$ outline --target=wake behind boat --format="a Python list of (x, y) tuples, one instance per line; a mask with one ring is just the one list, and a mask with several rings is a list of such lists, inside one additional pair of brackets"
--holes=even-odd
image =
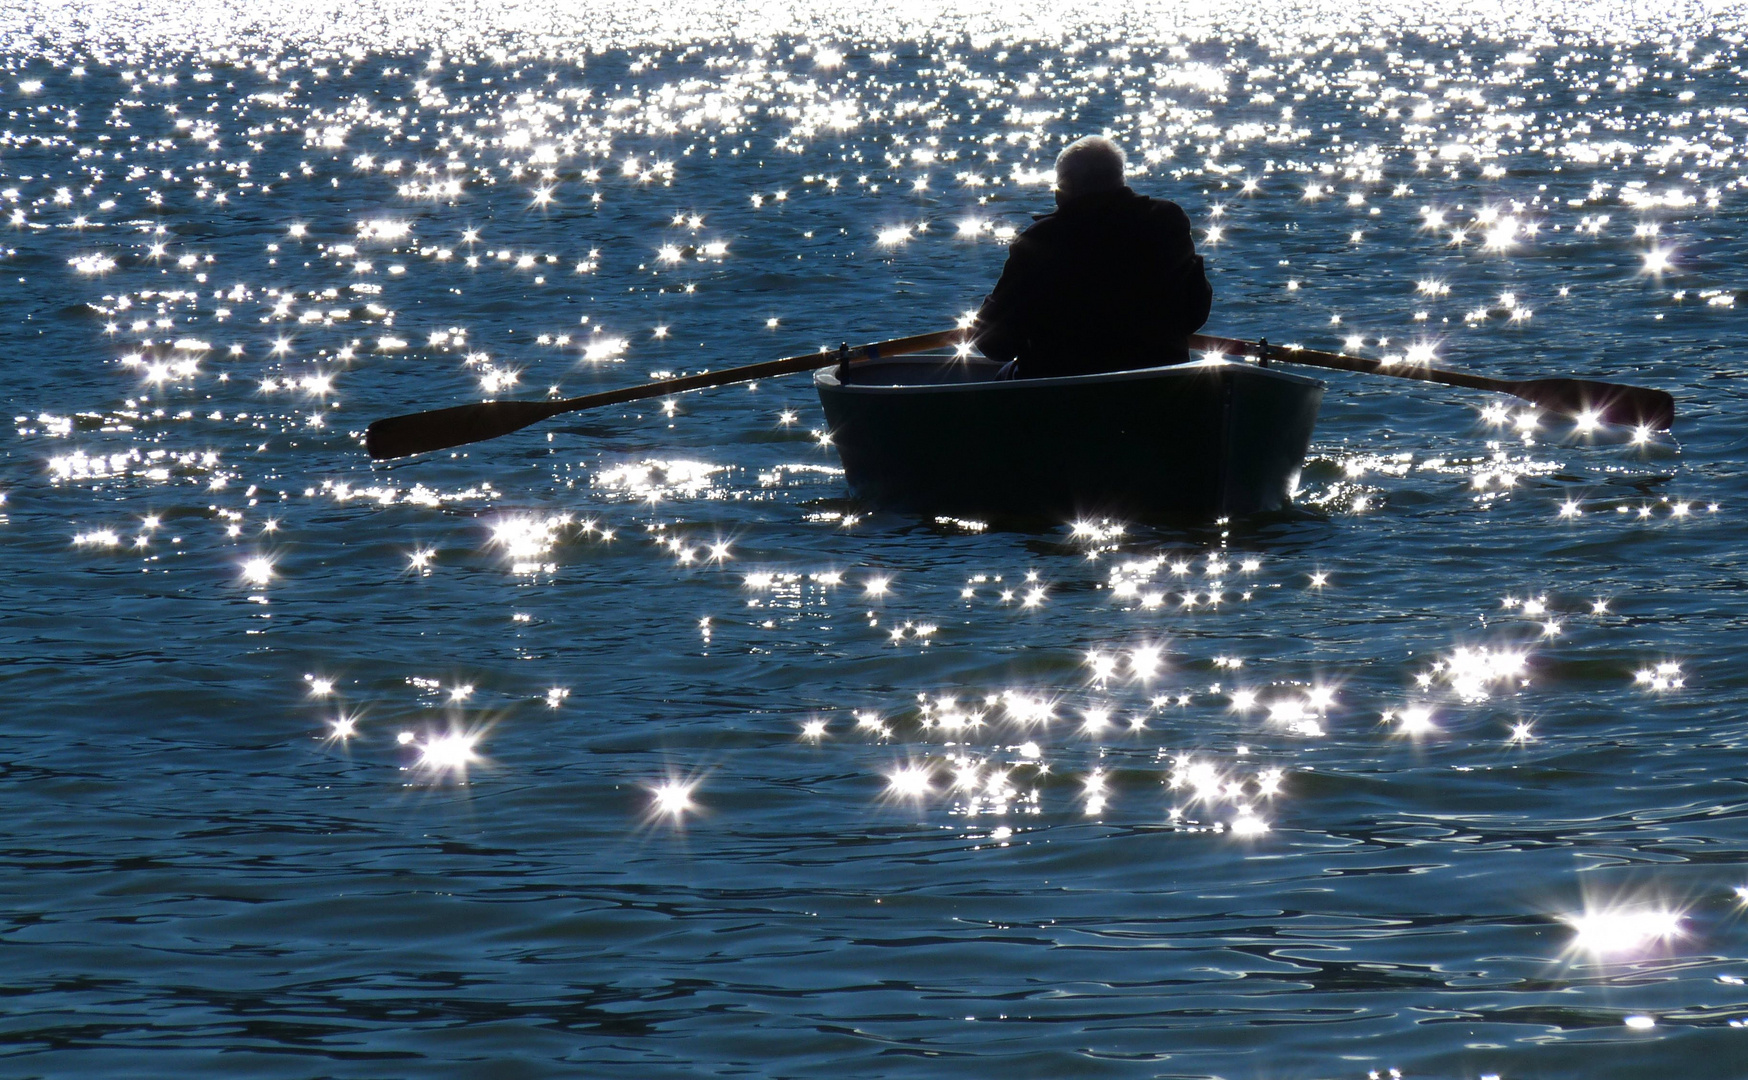
[(864, 361), (815, 372), (815, 384), (853, 495), (887, 507), (918, 512), (1023, 517), (1109, 515), (1231, 516), (1278, 510), (1290, 504), (1325, 387), (1317, 380), (1249, 363), (1215, 360), (1092, 375), (997, 381), (998, 364), (978, 357), (905, 356)]

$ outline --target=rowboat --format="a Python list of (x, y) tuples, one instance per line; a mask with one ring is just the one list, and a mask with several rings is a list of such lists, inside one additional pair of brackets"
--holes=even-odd
[(1065, 519), (1104, 516), (1225, 517), (1280, 510), (1291, 502), (1324, 392), (1323, 382), (1258, 364), (1215, 359), (1110, 373), (1045, 379), (995, 380), (999, 365), (981, 357), (911, 355), (862, 361), (815, 372), (815, 384), (852, 496), (887, 508), (933, 514)]

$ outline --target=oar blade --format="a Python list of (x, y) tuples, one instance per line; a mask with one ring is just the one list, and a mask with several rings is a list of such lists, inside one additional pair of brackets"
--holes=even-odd
[(523, 428), (564, 410), (553, 402), (499, 401), (460, 406), (387, 418), (371, 423), (366, 432), (366, 448), (371, 458), (378, 460), (397, 458), (444, 449), (495, 438)]
[(1511, 387), (1514, 394), (1552, 411), (1575, 417), (1587, 417), (1605, 423), (1665, 430), (1671, 427), (1675, 413), (1675, 400), (1669, 393), (1654, 389), (1599, 381), (1568, 378), (1551, 378), (1512, 382)]

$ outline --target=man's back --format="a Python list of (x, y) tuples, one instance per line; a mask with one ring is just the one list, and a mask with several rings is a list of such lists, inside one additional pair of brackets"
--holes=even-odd
[(1193, 245), (1188, 217), (1175, 203), (1141, 196), (1125, 187), (1080, 196), (1040, 219), (1014, 242), (1001, 278), (979, 312), (976, 342), (986, 356), (1001, 361), (1018, 360), (1018, 375), (1029, 378), (1099, 372), (1167, 363), (1187, 358), (1186, 338), (1207, 320), (1212, 293)]

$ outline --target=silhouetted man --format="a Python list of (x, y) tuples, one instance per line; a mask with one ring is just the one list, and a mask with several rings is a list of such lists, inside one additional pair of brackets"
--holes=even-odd
[(1067, 146), (1056, 159), (1056, 212), (1042, 216), (1013, 242), (1002, 275), (978, 312), (974, 342), (986, 357), (1008, 363), (1002, 377), (1032, 378), (1093, 373), (1187, 361), (1187, 337), (1207, 321), (1212, 293), (1192, 241), (1188, 216), (1175, 202), (1138, 195), (1124, 184), (1124, 154), (1111, 140), (1089, 135)]

